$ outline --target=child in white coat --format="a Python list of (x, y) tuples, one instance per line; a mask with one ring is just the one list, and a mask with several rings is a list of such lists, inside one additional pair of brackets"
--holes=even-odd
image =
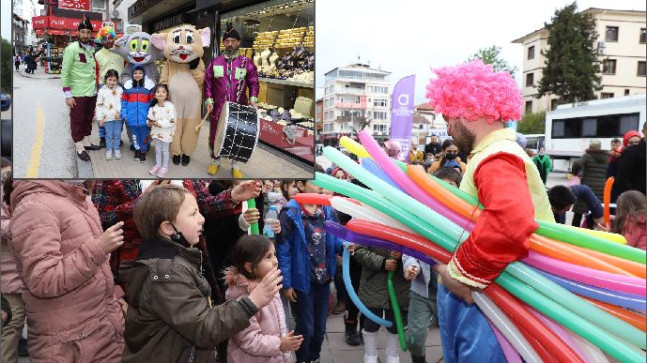
[(106, 73), (103, 86), (98, 93), (96, 105), (96, 118), (100, 126), (105, 128), (106, 132), (106, 160), (112, 160), (114, 150), (114, 156), (117, 160), (121, 158), (120, 147), (121, 135), (123, 124), (121, 117), (121, 101), (123, 90), (118, 83), (118, 72), (113, 69), (109, 69)]
[(176, 126), (176, 111), (174, 106), (169, 99), (169, 93), (167, 85), (163, 84), (158, 84), (155, 89), (155, 98), (151, 103), (151, 107), (149, 108), (147, 124), (151, 127), (150, 136), (154, 141), (154, 145), (156, 150), (156, 165), (149, 170), (149, 174), (155, 176), (162, 178), (168, 173), (169, 147), (174, 137)]

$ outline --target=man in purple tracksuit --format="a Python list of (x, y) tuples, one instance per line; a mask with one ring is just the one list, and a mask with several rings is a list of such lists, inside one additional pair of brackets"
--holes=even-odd
[[(209, 144), (212, 151), (211, 156), (213, 160), (206, 171), (211, 175), (215, 175), (220, 165), (220, 157), (216, 158), (214, 149), (215, 137), (218, 123), (223, 106), (226, 101), (257, 107), (259, 84), (256, 67), (251, 59), (239, 54), (240, 35), (229, 23), (223, 36), (224, 52), (210, 62), (206, 69), (205, 89), (206, 99), (205, 103), (209, 112), (211, 112)], [(244, 176), (236, 162), (232, 160), (232, 174), (234, 178), (240, 178)], [(249, 100), (245, 89), (249, 88)]]

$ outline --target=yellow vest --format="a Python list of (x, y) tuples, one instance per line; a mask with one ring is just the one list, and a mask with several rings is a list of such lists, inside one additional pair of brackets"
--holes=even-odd
[(473, 175), (479, 164), (489, 156), (501, 152), (509, 153), (522, 159), (525, 165), (527, 178), (532, 200), (534, 205), (535, 217), (537, 219), (550, 222), (555, 222), (552, 211), (543, 182), (535, 165), (530, 158), (516, 142), (516, 132), (508, 128), (493, 131), (485, 136), (472, 152), (468, 161), (466, 170), (460, 186), (460, 189), (478, 198), (478, 190), (474, 184)]

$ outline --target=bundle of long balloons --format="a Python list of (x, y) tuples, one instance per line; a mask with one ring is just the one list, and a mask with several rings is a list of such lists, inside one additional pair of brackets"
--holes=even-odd
[[(623, 236), (583, 229), (537, 220), (539, 227), (530, 238), (530, 253), (525, 259), (509, 264), (491, 286), (473, 293), (474, 300), (488, 320), (509, 363), (510, 362), (565, 362), (608, 362), (607, 355), (622, 362), (645, 362), (646, 328), (645, 310), (646, 276), (644, 251), (627, 246)], [(360, 165), (332, 147), (326, 147), (323, 155), (364, 184), (366, 188), (318, 172), (313, 183), (342, 196), (302, 194), (295, 197), (300, 203), (327, 204), (353, 217), (345, 226), (326, 221), (326, 231), (353, 243), (403, 252), (430, 264), (437, 262), (448, 263), (454, 250), (468, 237), (482, 209), (476, 198), (428, 174), (419, 166), (409, 165), (390, 159), (370, 134), (362, 130), (359, 134), (361, 145), (346, 137), (341, 140), (343, 146), (361, 159)], [(343, 272), (349, 295), (359, 303), (348, 277), (348, 252), (344, 251)], [(364, 307), (367, 317), (381, 324), (389, 326), (394, 323), (373, 315)], [(396, 321), (404, 349), (406, 345), (400, 321)]]

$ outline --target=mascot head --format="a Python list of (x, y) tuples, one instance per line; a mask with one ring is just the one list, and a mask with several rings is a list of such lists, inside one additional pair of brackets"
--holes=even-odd
[(152, 39), (153, 44), (157, 49), (161, 50), (166, 58), (171, 61), (178, 63), (188, 63), (196, 59), (201, 58), (204, 54), (204, 47), (210, 46), (210, 30), (208, 27), (198, 30), (192, 25), (181, 25), (166, 33), (159, 33), (153, 34)]
[(135, 65), (143, 65), (151, 63), (156, 60), (162, 58), (161, 52), (160, 52), (151, 44), (151, 37), (148, 33), (142, 32), (136, 32), (134, 33), (125, 35), (116, 40), (114, 46), (111, 50), (116, 53), (120, 54), (128, 63)]

